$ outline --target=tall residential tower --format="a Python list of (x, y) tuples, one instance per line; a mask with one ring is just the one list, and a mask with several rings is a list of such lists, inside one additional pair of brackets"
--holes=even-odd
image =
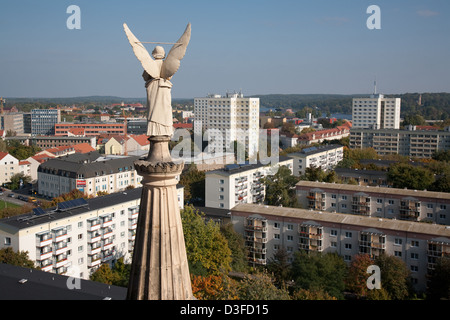
[(209, 147), (216, 152), (229, 149), (231, 143), (235, 141), (242, 143), (250, 156), (256, 155), (258, 151), (259, 123), (259, 98), (245, 98), (242, 93), (228, 93), (224, 96), (213, 94), (203, 98), (194, 98), (194, 128), (197, 132), (201, 132), (208, 129)]
[(400, 129), (400, 118), (401, 98), (386, 98), (381, 94), (377, 94), (375, 89), (375, 93), (366, 98), (353, 98), (352, 111), (352, 128), (388, 129)]

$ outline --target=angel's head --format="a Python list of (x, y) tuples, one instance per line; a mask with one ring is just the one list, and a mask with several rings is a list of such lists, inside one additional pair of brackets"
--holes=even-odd
[(156, 46), (152, 52), (152, 56), (156, 59), (164, 59), (165, 57), (165, 52), (164, 48), (160, 46)]

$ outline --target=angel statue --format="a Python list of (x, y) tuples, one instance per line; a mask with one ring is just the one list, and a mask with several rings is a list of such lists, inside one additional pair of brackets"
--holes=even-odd
[(170, 80), (180, 67), (180, 60), (184, 57), (191, 35), (191, 26), (189, 22), (182, 36), (173, 46), (166, 57), (163, 46), (156, 46), (152, 52), (153, 60), (144, 46), (134, 35), (124, 22), (124, 30), (135, 54), (144, 69), (143, 76), (147, 93), (148, 123), (147, 136), (173, 136), (173, 127), (171, 99), (171, 92), (172, 84)]

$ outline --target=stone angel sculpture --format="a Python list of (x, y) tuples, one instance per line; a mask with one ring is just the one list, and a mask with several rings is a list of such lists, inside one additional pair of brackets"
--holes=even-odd
[(180, 62), (185, 55), (191, 34), (191, 26), (189, 22), (181, 38), (173, 45), (166, 58), (163, 46), (156, 46), (152, 52), (153, 59), (142, 43), (134, 35), (125, 23), (123, 23), (124, 30), (135, 54), (144, 69), (143, 76), (147, 93), (148, 123), (147, 136), (173, 136), (173, 121), (171, 101), (171, 92), (172, 84), (170, 80), (180, 67)]

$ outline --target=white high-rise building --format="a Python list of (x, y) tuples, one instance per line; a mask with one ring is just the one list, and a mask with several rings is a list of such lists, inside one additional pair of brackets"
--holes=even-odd
[(374, 94), (367, 98), (353, 98), (352, 111), (352, 128), (388, 129), (400, 129), (400, 120), (401, 98), (386, 98), (381, 94)]
[(197, 133), (207, 129), (210, 152), (218, 152), (226, 150), (230, 150), (230, 144), (236, 141), (244, 145), (250, 157), (256, 155), (258, 150), (259, 126), (259, 98), (245, 98), (242, 93), (228, 93), (224, 96), (213, 94), (206, 97), (194, 99), (194, 129)]

